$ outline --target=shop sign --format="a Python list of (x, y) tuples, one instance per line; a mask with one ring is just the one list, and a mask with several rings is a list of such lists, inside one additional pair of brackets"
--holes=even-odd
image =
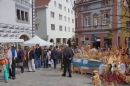
[(109, 32), (107, 36), (107, 38), (113, 38), (114, 33), (113, 32)]

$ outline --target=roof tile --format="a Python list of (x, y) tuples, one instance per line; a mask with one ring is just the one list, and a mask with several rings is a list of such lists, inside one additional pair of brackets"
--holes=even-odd
[(35, 0), (35, 6), (38, 7), (36, 6), (40, 6), (49, 5), (47, 4), (51, 1), (49, 0)]

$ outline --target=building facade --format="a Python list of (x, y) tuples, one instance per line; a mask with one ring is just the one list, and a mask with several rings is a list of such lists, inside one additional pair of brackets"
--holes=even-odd
[[(118, 11), (117, 10), (117, 5), (114, 4), (116, 4), (118, 0), (114, 0), (114, 3), (113, 0), (77, 0), (73, 3), (75, 4), (73, 8), (75, 11), (75, 22), (76, 28), (75, 26), (76, 43), (80, 48), (84, 43), (89, 44), (93, 47), (106, 47), (116, 45), (118, 45), (120, 40), (120, 31), (116, 28), (118, 28), (118, 17), (116, 16), (111, 16), (113, 15), (117, 15)], [(95, 40), (93, 40), (93, 35), (95, 38)], [(111, 37), (109, 37), (109, 34), (111, 34)]]
[(35, 6), (36, 18), (36, 27), (37, 29), (35, 31), (36, 35), (37, 35), (41, 38), (48, 41), (52, 41), (57, 44), (64, 43), (66, 43), (67, 39), (72, 37), (73, 36), (74, 36), (75, 25), (75, 21), (74, 12), (72, 8), (73, 7), (72, 4), (71, 0), (35, 0), (36, 3), (35, 4), (36, 8)]
[[(0, 37), (14, 39), (24, 39), (25, 41), (30, 39), (33, 35), (34, 37), (35, 32), (34, 34), (35, 31), (32, 30), (32, 22), (33, 24), (32, 19), (33, 16), (32, 11), (32, 1), (30, 0), (0, 0)], [(33, 2), (34, 4), (34, 1)]]

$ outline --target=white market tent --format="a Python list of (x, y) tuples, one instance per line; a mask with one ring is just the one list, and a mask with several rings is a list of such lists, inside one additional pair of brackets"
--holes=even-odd
[(33, 37), (33, 38), (23, 43), (23, 46), (36, 46), (34, 45), (39, 44), (41, 46), (48, 46), (53, 45), (53, 43), (45, 41), (36, 35)]
[(24, 40), (22, 39), (12, 39), (4, 38), (0, 38), (0, 43), (4, 43), (15, 42), (24, 42)]

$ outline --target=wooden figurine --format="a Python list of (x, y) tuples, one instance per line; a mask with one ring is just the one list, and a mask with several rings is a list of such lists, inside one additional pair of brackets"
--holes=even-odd
[(99, 77), (101, 76), (99, 75), (98, 71), (94, 71), (95, 76), (91, 77), (92, 83), (94, 86), (101, 86), (101, 81)]
[(73, 72), (77, 72), (80, 73), (80, 67), (74, 67)]
[(113, 74), (111, 70), (112, 66), (111, 64), (108, 64), (107, 69), (103, 76), (105, 86), (108, 86), (110, 83), (110, 86), (113, 86), (113, 81), (114, 79)]
[(81, 72), (81, 74), (87, 74), (88, 69), (87, 71), (87, 69), (83, 69), (79, 72)]

